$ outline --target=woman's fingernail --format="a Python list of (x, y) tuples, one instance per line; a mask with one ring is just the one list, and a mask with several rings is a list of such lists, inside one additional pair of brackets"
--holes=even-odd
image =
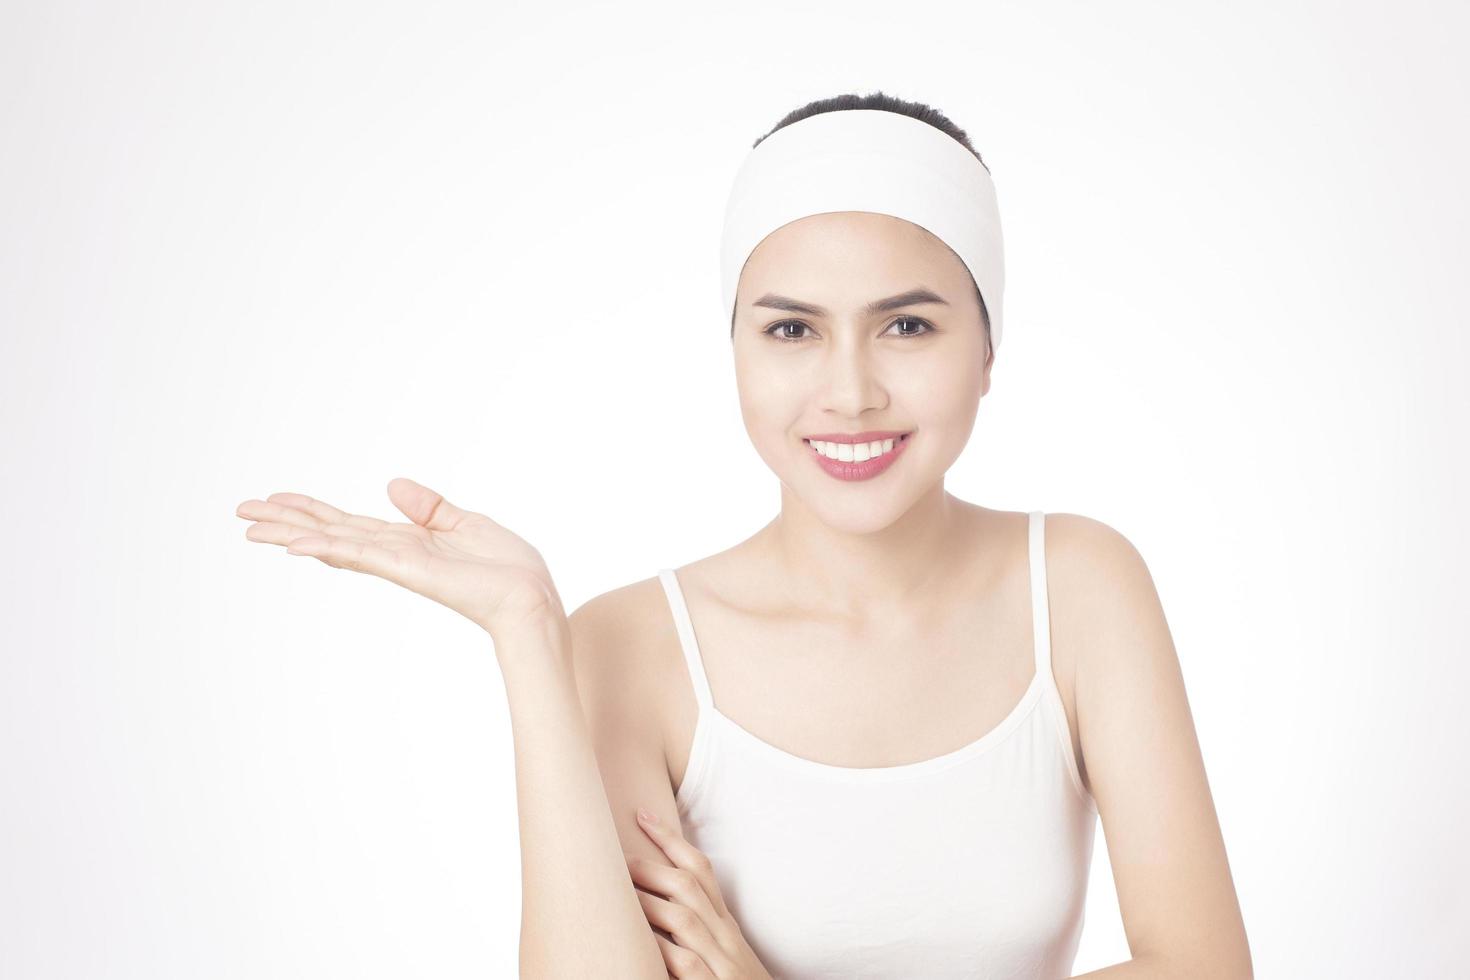
[(640, 819), (650, 823), (657, 823), (658, 819), (654, 814), (641, 807), (639, 807), (637, 812)]

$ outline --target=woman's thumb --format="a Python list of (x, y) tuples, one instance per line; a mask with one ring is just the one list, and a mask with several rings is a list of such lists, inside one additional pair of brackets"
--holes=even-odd
[(392, 503), (416, 524), (431, 530), (444, 531), (452, 530), (468, 513), (450, 503), (438, 493), (408, 478), (399, 477), (389, 481), (387, 491)]

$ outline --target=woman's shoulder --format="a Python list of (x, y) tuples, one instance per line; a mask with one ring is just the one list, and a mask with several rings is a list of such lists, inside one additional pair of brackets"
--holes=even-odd
[(646, 686), (651, 706), (668, 702), (669, 686), (677, 684), (683, 655), (669, 587), (681, 594), (689, 606), (705, 603), (713, 582), (717, 582), (720, 554), (681, 565), (667, 566), (675, 580), (666, 588), (659, 569), (645, 577), (604, 591), (585, 601), (570, 614), (574, 661), (598, 660), (603, 666), (595, 673), (607, 676), (623, 689), (636, 682)]
[(657, 573), (610, 589), (588, 599), (570, 613), (571, 662), (582, 707), (592, 725), (595, 743), (617, 740), (644, 745), (646, 751), (657, 754), (667, 767), (667, 740), (670, 721), (670, 694), (679, 669), (680, 650), (677, 629)]
[[(692, 727), (695, 706), (671, 599), (657, 570), (650, 575), (593, 596), (571, 612), (572, 660), (584, 711), (605, 715), (617, 713), (623, 720), (620, 729), (638, 728), (651, 746), (656, 744), (670, 779), (674, 779), (668, 750), (676, 733)], [(704, 570), (700, 562), (668, 567), (676, 576), (674, 584), (683, 594), (700, 596), (699, 573)], [(616, 709), (600, 707), (615, 703)], [(611, 737), (595, 733), (594, 738)]]
[(1127, 670), (1120, 658), (1105, 651), (1137, 647), (1131, 639), (1163, 622), (1163, 609), (1152, 576), (1140, 552), (1122, 532), (1098, 519), (1071, 513), (1046, 514), (1046, 539), (1047, 587), (1054, 649), (1061, 651), (1064, 659), (1076, 658), (1070, 667), (1083, 676)]
[(1074, 513), (1045, 513), (1045, 545), (1048, 570), (1055, 569), (1059, 577), (1070, 578), (1082, 584), (1115, 581), (1121, 576), (1136, 578), (1140, 572), (1146, 573), (1146, 567), (1138, 550), (1122, 532), (1099, 519)]
[(673, 629), (663, 585), (656, 573), (642, 579), (609, 589), (585, 601), (568, 615), (574, 639), (583, 638), (586, 649), (604, 657), (634, 658), (651, 648), (650, 640), (662, 633), (665, 625)]

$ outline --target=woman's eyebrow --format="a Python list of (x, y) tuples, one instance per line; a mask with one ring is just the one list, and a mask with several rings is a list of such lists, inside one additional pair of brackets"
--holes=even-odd
[[(914, 305), (933, 303), (948, 305), (947, 301), (930, 290), (920, 287), (893, 296), (871, 302), (862, 311), (864, 315), (872, 315)], [(827, 316), (829, 312), (819, 306), (776, 294), (769, 293), (754, 301), (751, 305), (821, 317)]]

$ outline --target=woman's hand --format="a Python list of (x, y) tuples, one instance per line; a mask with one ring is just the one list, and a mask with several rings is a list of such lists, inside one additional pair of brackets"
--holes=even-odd
[(402, 477), (390, 481), (386, 487), (390, 499), (413, 523), (392, 522), (349, 514), (309, 496), (287, 492), (271, 494), (266, 500), (247, 500), (237, 508), (236, 515), (255, 522), (245, 529), (248, 540), (284, 545), (288, 554), (313, 556), (329, 565), (375, 575), (409, 589), (457, 611), (496, 636), (545, 616), (566, 618), (560, 599), (539, 551), (485, 515), (460, 509), (429, 488)]
[(683, 838), (682, 833), (640, 810), (639, 825), (674, 864), (674, 868), (640, 858), (629, 858), (627, 862), (634, 884), (657, 894), (637, 893), (649, 923), (672, 935), (673, 942), (654, 931), (670, 976), (680, 978), (717, 978), (721, 980), (772, 980), (745, 939), (738, 924), (726, 907), (708, 857)]

